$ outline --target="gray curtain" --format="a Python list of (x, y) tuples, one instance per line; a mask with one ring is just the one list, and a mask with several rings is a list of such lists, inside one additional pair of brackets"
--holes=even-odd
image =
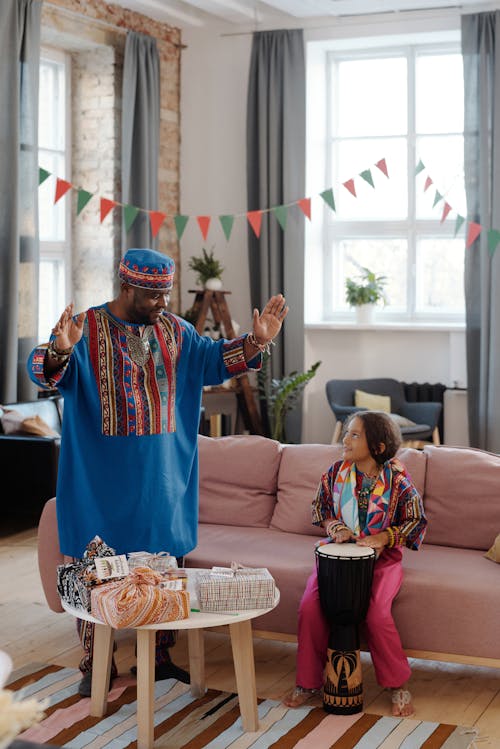
[(500, 229), (500, 55), (496, 49), (497, 31), (500, 35), (500, 11), (485, 13), (462, 16), (462, 48), (464, 71), (465, 105), (464, 141), (464, 164), (468, 219), (482, 224), (483, 230), (473, 246), (466, 251), (465, 270), (466, 328), (469, 416), (470, 445), (495, 452), (500, 451), (500, 250), (491, 257), (488, 248), (488, 229)]
[[(160, 62), (155, 38), (133, 32), (128, 32), (125, 46), (122, 99), (122, 202), (140, 208), (155, 210), (158, 208), (158, 171), (160, 116)], [(157, 237), (153, 241), (148, 213), (140, 211), (128, 233), (123, 222), (123, 251), (133, 247), (148, 247), (157, 249)]]
[(0, 149), (0, 402), (6, 403), (35, 397), (36, 388), (29, 382), (26, 372), (26, 360), (37, 339), (39, 246), (38, 239), (38, 93), (40, 50), (41, 3), (37, 0), (2, 0), (0, 6)]
[[(249, 210), (272, 207), (295, 201), (305, 196), (305, 56), (302, 30), (280, 30), (254, 33), (250, 67), (247, 106), (247, 189)], [(295, 206), (288, 210), (286, 231), (282, 230), (274, 215), (264, 213), (260, 238), (256, 238), (251, 227), (248, 234), (249, 263), (252, 306), (260, 309), (270, 296), (283, 291), (290, 307), (284, 330), (272, 352), (271, 371), (273, 377), (280, 378), (294, 371), (302, 371), (304, 366), (304, 217), (299, 207)], [(286, 434), (289, 441), (300, 442), (301, 430), (301, 404), (287, 418)]]

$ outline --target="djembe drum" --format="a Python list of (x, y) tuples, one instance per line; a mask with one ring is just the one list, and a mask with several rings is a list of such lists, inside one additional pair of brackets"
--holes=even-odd
[(349, 543), (340, 544), (332, 543), (321, 546), (316, 549), (316, 557), (320, 603), (324, 613), (330, 625), (323, 695), (324, 709), (330, 713), (347, 715), (362, 711), (363, 706), (363, 688), (360, 655), (359, 625), (365, 620), (369, 604), (376, 553), (373, 549)]

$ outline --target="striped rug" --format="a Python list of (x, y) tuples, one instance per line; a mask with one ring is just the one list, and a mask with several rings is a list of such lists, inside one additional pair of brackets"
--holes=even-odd
[[(259, 732), (243, 733), (236, 695), (209, 689), (203, 698), (195, 699), (189, 694), (189, 687), (174, 680), (166, 680), (155, 684), (155, 746), (167, 749), (284, 749), (413, 749), (469, 749), (476, 737), (475, 730), (452, 725), (374, 715), (366, 713), (345, 717), (327, 715), (319, 706), (288, 709), (277, 700), (259, 700)], [(78, 698), (77, 690), (80, 674), (78, 670), (53, 666), (26, 668), (22, 674), (16, 674), (8, 687), (25, 699), (29, 697), (47, 701), (46, 718), (39, 724), (27, 730), (19, 737), (30, 741), (75, 749), (136, 749), (136, 690), (134, 677), (121, 675), (115, 682), (109, 696), (107, 716), (100, 718), (89, 717), (89, 699)]]

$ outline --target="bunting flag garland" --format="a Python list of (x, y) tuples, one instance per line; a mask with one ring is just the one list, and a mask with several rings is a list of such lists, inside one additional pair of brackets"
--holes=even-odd
[(354, 197), (358, 197), (357, 196), (355, 188), (354, 180), (352, 178), (343, 183), (343, 185)]
[(385, 157), (376, 162), (375, 166), (388, 178), (389, 178), (388, 170)]
[[(99, 214), (101, 224), (116, 206), (121, 207), (125, 231), (130, 230), (140, 212), (147, 213), (149, 218), (152, 236), (156, 237), (166, 219), (172, 218), (178, 241), (182, 237), (188, 222), (192, 216), (180, 214), (170, 215), (161, 211), (148, 209), (102, 197), (99, 197)], [(246, 217), (256, 237), (260, 238), (263, 214), (273, 213), (282, 230), (286, 231), (289, 208), (296, 205), (307, 219), (311, 221), (311, 197), (303, 197), (285, 204), (232, 214), (222, 214), (218, 216), (222, 230), (227, 241), (230, 239), (236, 217)], [(54, 175), (46, 169), (39, 167), (39, 186), (51, 176), (56, 180), (54, 203), (56, 203), (71, 189), (77, 191), (76, 210), (77, 216), (85, 209), (95, 194), (83, 188), (75, 186), (71, 183)], [(204, 240), (206, 240), (212, 224), (212, 215), (195, 215), (196, 220)], [(333, 188), (330, 187), (318, 194), (332, 211), (336, 212), (336, 206)], [(371, 168), (362, 171), (357, 175), (372, 187), (376, 187)], [(358, 197), (356, 189), (355, 178), (351, 178), (342, 183), (354, 198)], [(387, 178), (389, 177), (386, 160), (383, 158), (374, 164)]]
[(159, 211), (149, 211), (151, 231), (154, 239), (156, 237), (166, 217), (166, 214)]
[(57, 178), (56, 185), (54, 204), (58, 202), (58, 200), (62, 197), (72, 188), (72, 184), (69, 182), (60, 178)]
[(304, 198), (298, 201), (297, 202), (297, 203), (306, 217), (310, 220), (311, 220), (311, 198)]
[(79, 189), (77, 196), (77, 215), (81, 214), (80, 213), (90, 200), (92, 198), (93, 194), (83, 189)]
[(229, 241), (233, 226), (234, 222), (234, 215), (220, 215), (219, 218), (220, 223), (227, 241)]
[(334, 191), (330, 188), (320, 193), (320, 195), (333, 211), (335, 211), (336, 210), (333, 192)]
[(51, 173), (43, 168), (39, 167), (39, 186), (49, 177)]
[(123, 209), (123, 214), (125, 226), (125, 230), (128, 232), (133, 224), (139, 212), (138, 208), (132, 205), (126, 204)]
[(197, 220), (203, 239), (206, 240), (211, 221), (211, 216), (197, 216)]
[(252, 211), (247, 212), (247, 218), (257, 238), (260, 237), (262, 217), (262, 211), (258, 210)]
[(373, 188), (375, 188), (370, 168), (366, 170), (362, 171), (359, 176), (360, 176)]
[[(467, 221), (466, 241), (465, 244), (466, 249), (470, 249), (485, 227), (478, 223), (473, 221)], [(491, 258), (493, 257), (500, 242), (500, 230), (493, 228), (487, 231), (488, 250)], [(454, 230), (454, 237), (456, 237), (461, 228), (466, 221), (466, 217), (457, 212)], [(440, 223), (443, 224), (453, 208), (448, 201), (444, 200), (444, 204), (441, 216)], [(432, 207), (434, 208), (445, 197), (436, 189)], [(422, 160), (420, 159), (415, 169), (415, 177), (426, 169)], [(424, 193), (433, 183), (432, 178), (427, 174), (423, 189)]]
[(278, 206), (271, 209), (273, 213), (276, 217), (282, 229), (285, 230), (287, 221), (287, 206)]
[(117, 204), (115, 201), (104, 198), (100, 198), (100, 218), (101, 224), (103, 221), (110, 212)]

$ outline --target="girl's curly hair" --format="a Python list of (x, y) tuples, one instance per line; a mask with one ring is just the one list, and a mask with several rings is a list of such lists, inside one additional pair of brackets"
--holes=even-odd
[[(402, 439), (401, 432), (399, 426), (391, 416), (385, 412), (372, 410), (370, 411), (358, 411), (351, 415), (345, 422), (344, 429), (345, 431), (354, 418), (359, 418), (363, 423), (364, 429), (369, 451), (374, 460), (380, 465), (395, 456), (401, 445)], [(384, 452), (379, 452), (380, 443), (384, 443), (385, 447)]]

